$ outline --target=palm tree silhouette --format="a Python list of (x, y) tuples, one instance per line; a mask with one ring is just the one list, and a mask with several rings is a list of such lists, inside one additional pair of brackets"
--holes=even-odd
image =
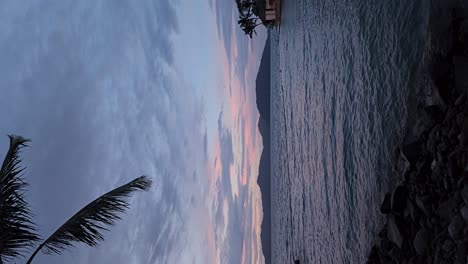
[(9, 149), (3, 162), (0, 172), (0, 263), (4, 260), (10, 260), (18, 256), (22, 256), (26, 248), (33, 246), (39, 239), (39, 237), (36, 232), (36, 228), (32, 220), (32, 213), (27, 202), (24, 200), (24, 194), (27, 183), (23, 182), (22, 175), (24, 168), (19, 166), (21, 161), (19, 155), (21, 148), (25, 147), (29, 141), (19, 136), (9, 135), (10, 143)]
[[(21, 177), (21, 172), (25, 169), (19, 166), (20, 162), (19, 154), (22, 147), (26, 147), (29, 140), (19, 136), (9, 135), (10, 141), (10, 146), (0, 171), (0, 264), (15, 257), (24, 255), (25, 249), (31, 247), (41, 240), (36, 232), (36, 228), (32, 220), (32, 214), (27, 203), (24, 198), (24, 190), (27, 185)], [(26, 263), (30, 264), (39, 251), (47, 254), (60, 254), (75, 243), (84, 243), (92, 247), (97, 245), (105, 239), (101, 231), (108, 231), (107, 226), (111, 226), (120, 218), (119, 214), (125, 212), (130, 206), (126, 200), (133, 192), (142, 190), (147, 192), (151, 187), (152, 181), (146, 176), (141, 176), (121, 186), (110, 191), (88, 204), (74, 215), (38, 246)]]
[(257, 23), (258, 19), (259, 18), (251, 17), (250, 14), (245, 15), (241, 14), (239, 18), (238, 23), (246, 35), (249, 35), (250, 38), (252, 38), (253, 34), (256, 34), (256, 28), (257, 26), (263, 24), (260, 22), (261, 23)]
[(256, 17), (255, 17), (252, 11), (256, 4), (254, 1), (248, 0), (236, 0), (237, 7), (239, 12), (239, 18), (238, 23), (241, 28), (247, 36), (248, 35), (251, 39), (253, 35), (257, 33), (256, 32), (255, 28), (263, 23), (258, 23), (256, 22), (260, 19)]

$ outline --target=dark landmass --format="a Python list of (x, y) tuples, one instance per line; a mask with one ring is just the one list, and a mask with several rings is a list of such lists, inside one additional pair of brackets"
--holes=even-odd
[(271, 263), (271, 184), (270, 141), (270, 37), (268, 36), (262, 56), (259, 70), (256, 81), (256, 100), (257, 106), (260, 116), (258, 126), (263, 142), (263, 149), (260, 160), (259, 169), (259, 173), (257, 181), (261, 191), (262, 204), (263, 208), (263, 218), (261, 228), (261, 236), (262, 248), (265, 259), (265, 263)]
[(270, 38), (268, 35), (262, 56), (258, 74), (256, 80), (256, 102), (259, 113), (261, 118), (264, 118), (269, 127), (270, 121), (270, 82), (271, 78), (270, 69)]
[(435, 52), (428, 67), (430, 78), (423, 92), (424, 96), (419, 103), (416, 122), (398, 150), (398, 161), (395, 167), (401, 178), (399, 185), (391, 192), (385, 194), (380, 210), (387, 218), (386, 223), (378, 235), (378, 242), (372, 247), (367, 263), (468, 263), (468, 104), (468, 1), (461, 1), (453, 6), (436, 7), (431, 19), (431, 46)]

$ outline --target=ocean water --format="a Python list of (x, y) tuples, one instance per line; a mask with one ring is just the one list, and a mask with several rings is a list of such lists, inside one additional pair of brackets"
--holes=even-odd
[(272, 263), (293, 263), (294, 259), (300, 259), (302, 263), (365, 263), (368, 252), (383, 221), (379, 209), (384, 193), (398, 180), (392, 172), (395, 148), (401, 140), (411, 112), (408, 107), (411, 103), (417, 86), (421, 85), (422, 71), (428, 48), (428, 32), (430, 0), (383, 0), (379, 1), (359, 0), (283, 0), (281, 27), (271, 30), (272, 88), (271, 95), (272, 233)]

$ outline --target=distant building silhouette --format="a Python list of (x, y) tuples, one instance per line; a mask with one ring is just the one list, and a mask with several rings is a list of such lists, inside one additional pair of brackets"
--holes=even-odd
[(265, 18), (266, 22), (275, 22), (277, 18), (277, 8), (279, 0), (265, 0), (266, 4), (265, 2)]
[(260, 18), (265, 25), (270, 25), (274, 24), (278, 22), (280, 17), (280, 1), (282, 0), (256, 0), (256, 3), (253, 10), (253, 13)]

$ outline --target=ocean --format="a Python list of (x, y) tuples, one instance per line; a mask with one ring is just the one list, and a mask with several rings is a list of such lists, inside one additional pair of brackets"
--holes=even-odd
[(401, 141), (411, 115), (410, 107), (418, 86), (422, 85), (424, 66), (428, 52), (430, 0), (383, 0), (379, 1), (359, 0), (283, 0), (281, 26), (270, 30), (271, 44), (271, 207), (272, 232), (271, 237), (272, 263), (293, 263), (296, 258), (303, 263), (365, 263), (370, 249), (384, 220), (379, 210), (384, 194), (399, 180), (392, 171), (395, 157), (395, 148)]

